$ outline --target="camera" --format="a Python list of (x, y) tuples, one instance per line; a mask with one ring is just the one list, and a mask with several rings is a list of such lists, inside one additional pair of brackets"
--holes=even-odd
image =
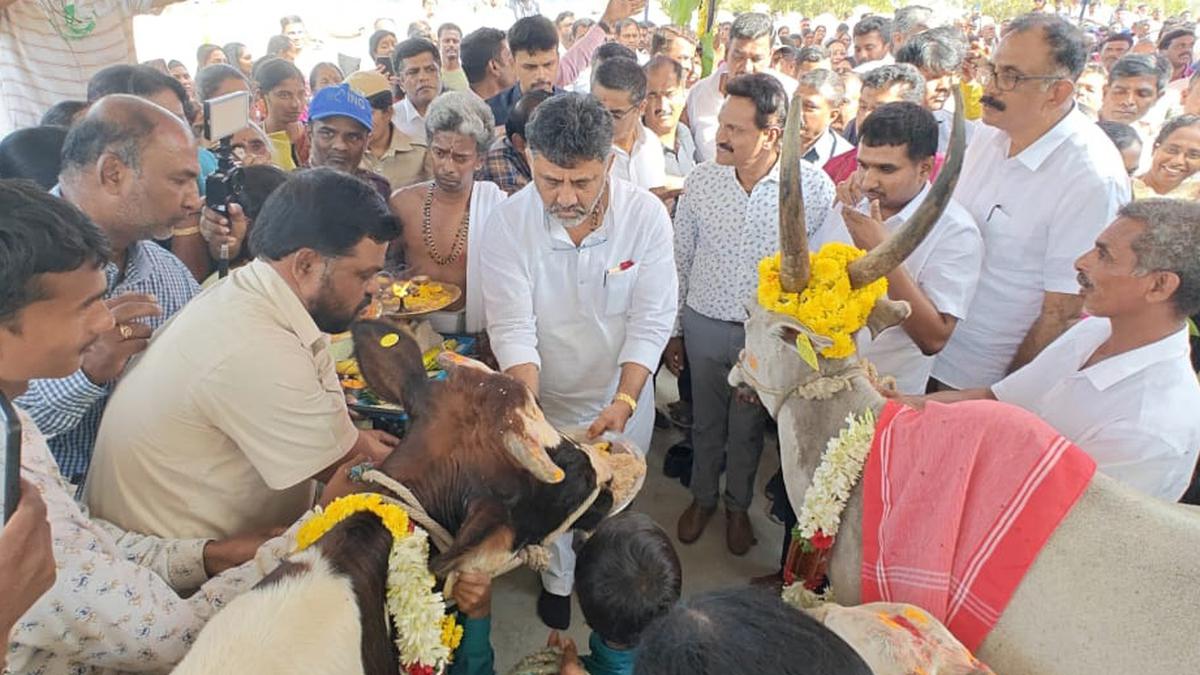
[(229, 203), (241, 203), (243, 191), (243, 177), (240, 154), (232, 147), (232, 135), (249, 126), (249, 93), (242, 91), (207, 100), (203, 102), (204, 120), (204, 136), (209, 143), (218, 142), (214, 152), (218, 161), (217, 171), (206, 178), (205, 187), (206, 207), (227, 216)]

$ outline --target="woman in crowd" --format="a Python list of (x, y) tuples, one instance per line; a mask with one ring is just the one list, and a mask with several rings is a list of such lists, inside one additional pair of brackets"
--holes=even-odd
[(61, 157), (62, 148), (67, 134), (67, 128), (59, 126), (39, 126), (20, 129), (11, 133), (0, 140), (0, 179), (24, 179), (33, 181), (48, 191), (58, 183), (58, 175), (62, 166)]
[(314, 93), (326, 87), (340, 84), (344, 79), (344, 75), (338, 66), (329, 62), (322, 62), (315, 65), (310, 72), (308, 81), (310, 93)]
[(228, 63), (238, 68), (247, 78), (251, 78), (254, 61), (250, 51), (245, 44), (238, 42), (232, 42), (225, 45), (222, 50), (226, 57)]
[(261, 103), (265, 110), (264, 128), (272, 142), (274, 163), (287, 171), (306, 165), (308, 160), (309, 143), (300, 119), (307, 105), (307, 88), (303, 74), (294, 64), (283, 59), (270, 59), (259, 64), (255, 72), (255, 78)]
[(282, 59), (293, 63), (298, 55), (298, 51), (288, 37), (283, 35), (275, 35), (268, 42), (266, 53), (268, 57)]
[(377, 30), (369, 37), (369, 52), (377, 65), (387, 61), (389, 72), (392, 52), (398, 42), (396, 35), (392, 31), (386, 30)]
[(1200, 168), (1200, 116), (1186, 114), (1174, 118), (1164, 124), (1155, 142), (1149, 171), (1133, 180), (1134, 198), (1163, 197), (1182, 199), (1195, 199), (1198, 194), (1198, 184), (1190, 180)]
[(185, 65), (181, 62), (176, 60), (172, 60), (167, 63), (168, 71), (170, 75), (183, 85), (189, 99), (195, 100), (194, 86), (192, 76)]
[(228, 59), (220, 46), (213, 44), (206, 43), (199, 46), (197, 50), (197, 71), (198, 71), (209, 65), (220, 63), (227, 63)]

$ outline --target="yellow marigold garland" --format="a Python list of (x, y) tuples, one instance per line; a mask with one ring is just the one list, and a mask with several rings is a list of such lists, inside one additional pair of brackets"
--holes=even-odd
[(339, 498), (323, 509), (318, 508), (312, 516), (302, 524), (297, 533), (297, 550), (307, 549), (342, 521), (357, 513), (368, 512), (376, 515), (393, 536), (393, 543), (389, 554), (386, 604), (392, 621), (401, 662), (405, 672), (411, 675), (434, 675), (445, 671), (462, 639), (463, 631), (452, 614), (446, 614), (442, 593), (431, 590), (437, 581), (426, 565), (429, 552), (427, 534), (410, 523), (407, 513), (399, 506), (386, 502), (379, 494), (363, 493)]
[(818, 253), (810, 253), (810, 277), (807, 287), (800, 293), (786, 293), (780, 283), (781, 254), (777, 253), (762, 259), (759, 264), (759, 282), (757, 296), (759, 304), (767, 310), (793, 317), (815, 333), (831, 339), (834, 343), (819, 353), (828, 358), (845, 358), (855, 353), (854, 333), (863, 327), (877, 300), (887, 292), (887, 279), (881, 278), (862, 288), (851, 289), (847, 267), (850, 262), (864, 255), (865, 251), (844, 243), (832, 242), (824, 245)]

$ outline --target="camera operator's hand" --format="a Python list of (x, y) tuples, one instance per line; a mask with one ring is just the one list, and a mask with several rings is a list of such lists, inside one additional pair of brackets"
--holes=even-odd
[(121, 375), (127, 363), (132, 356), (146, 349), (152, 331), (151, 327), (138, 320), (161, 315), (163, 310), (152, 295), (129, 293), (107, 300), (106, 304), (114, 317), (114, 327), (99, 336), (83, 353), (82, 370), (90, 381), (98, 385), (114, 381)]
[(228, 206), (229, 217), (227, 218), (207, 207), (203, 207), (200, 225), (201, 234), (208, 244), (210, 254), (214, 260), (220, 259), (221, 244), (228, 244), (228, 258), (232, 259), (237, 257), (244, 242), (249, 223), (240, 204), (233, 203)]

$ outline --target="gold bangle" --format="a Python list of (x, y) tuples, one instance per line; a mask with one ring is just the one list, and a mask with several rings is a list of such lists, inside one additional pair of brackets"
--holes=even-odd
[(172, 235), (178, 237), (199, 234), (201, 230), (199, 226), (193, 226), (191, 227), (174, 229)]
[(637, 401), (632, 396), (618, 391), (614, 398), (614, 402), (622, 402), (628, 405), (631, 409), (631, 414), (637, 411)]

